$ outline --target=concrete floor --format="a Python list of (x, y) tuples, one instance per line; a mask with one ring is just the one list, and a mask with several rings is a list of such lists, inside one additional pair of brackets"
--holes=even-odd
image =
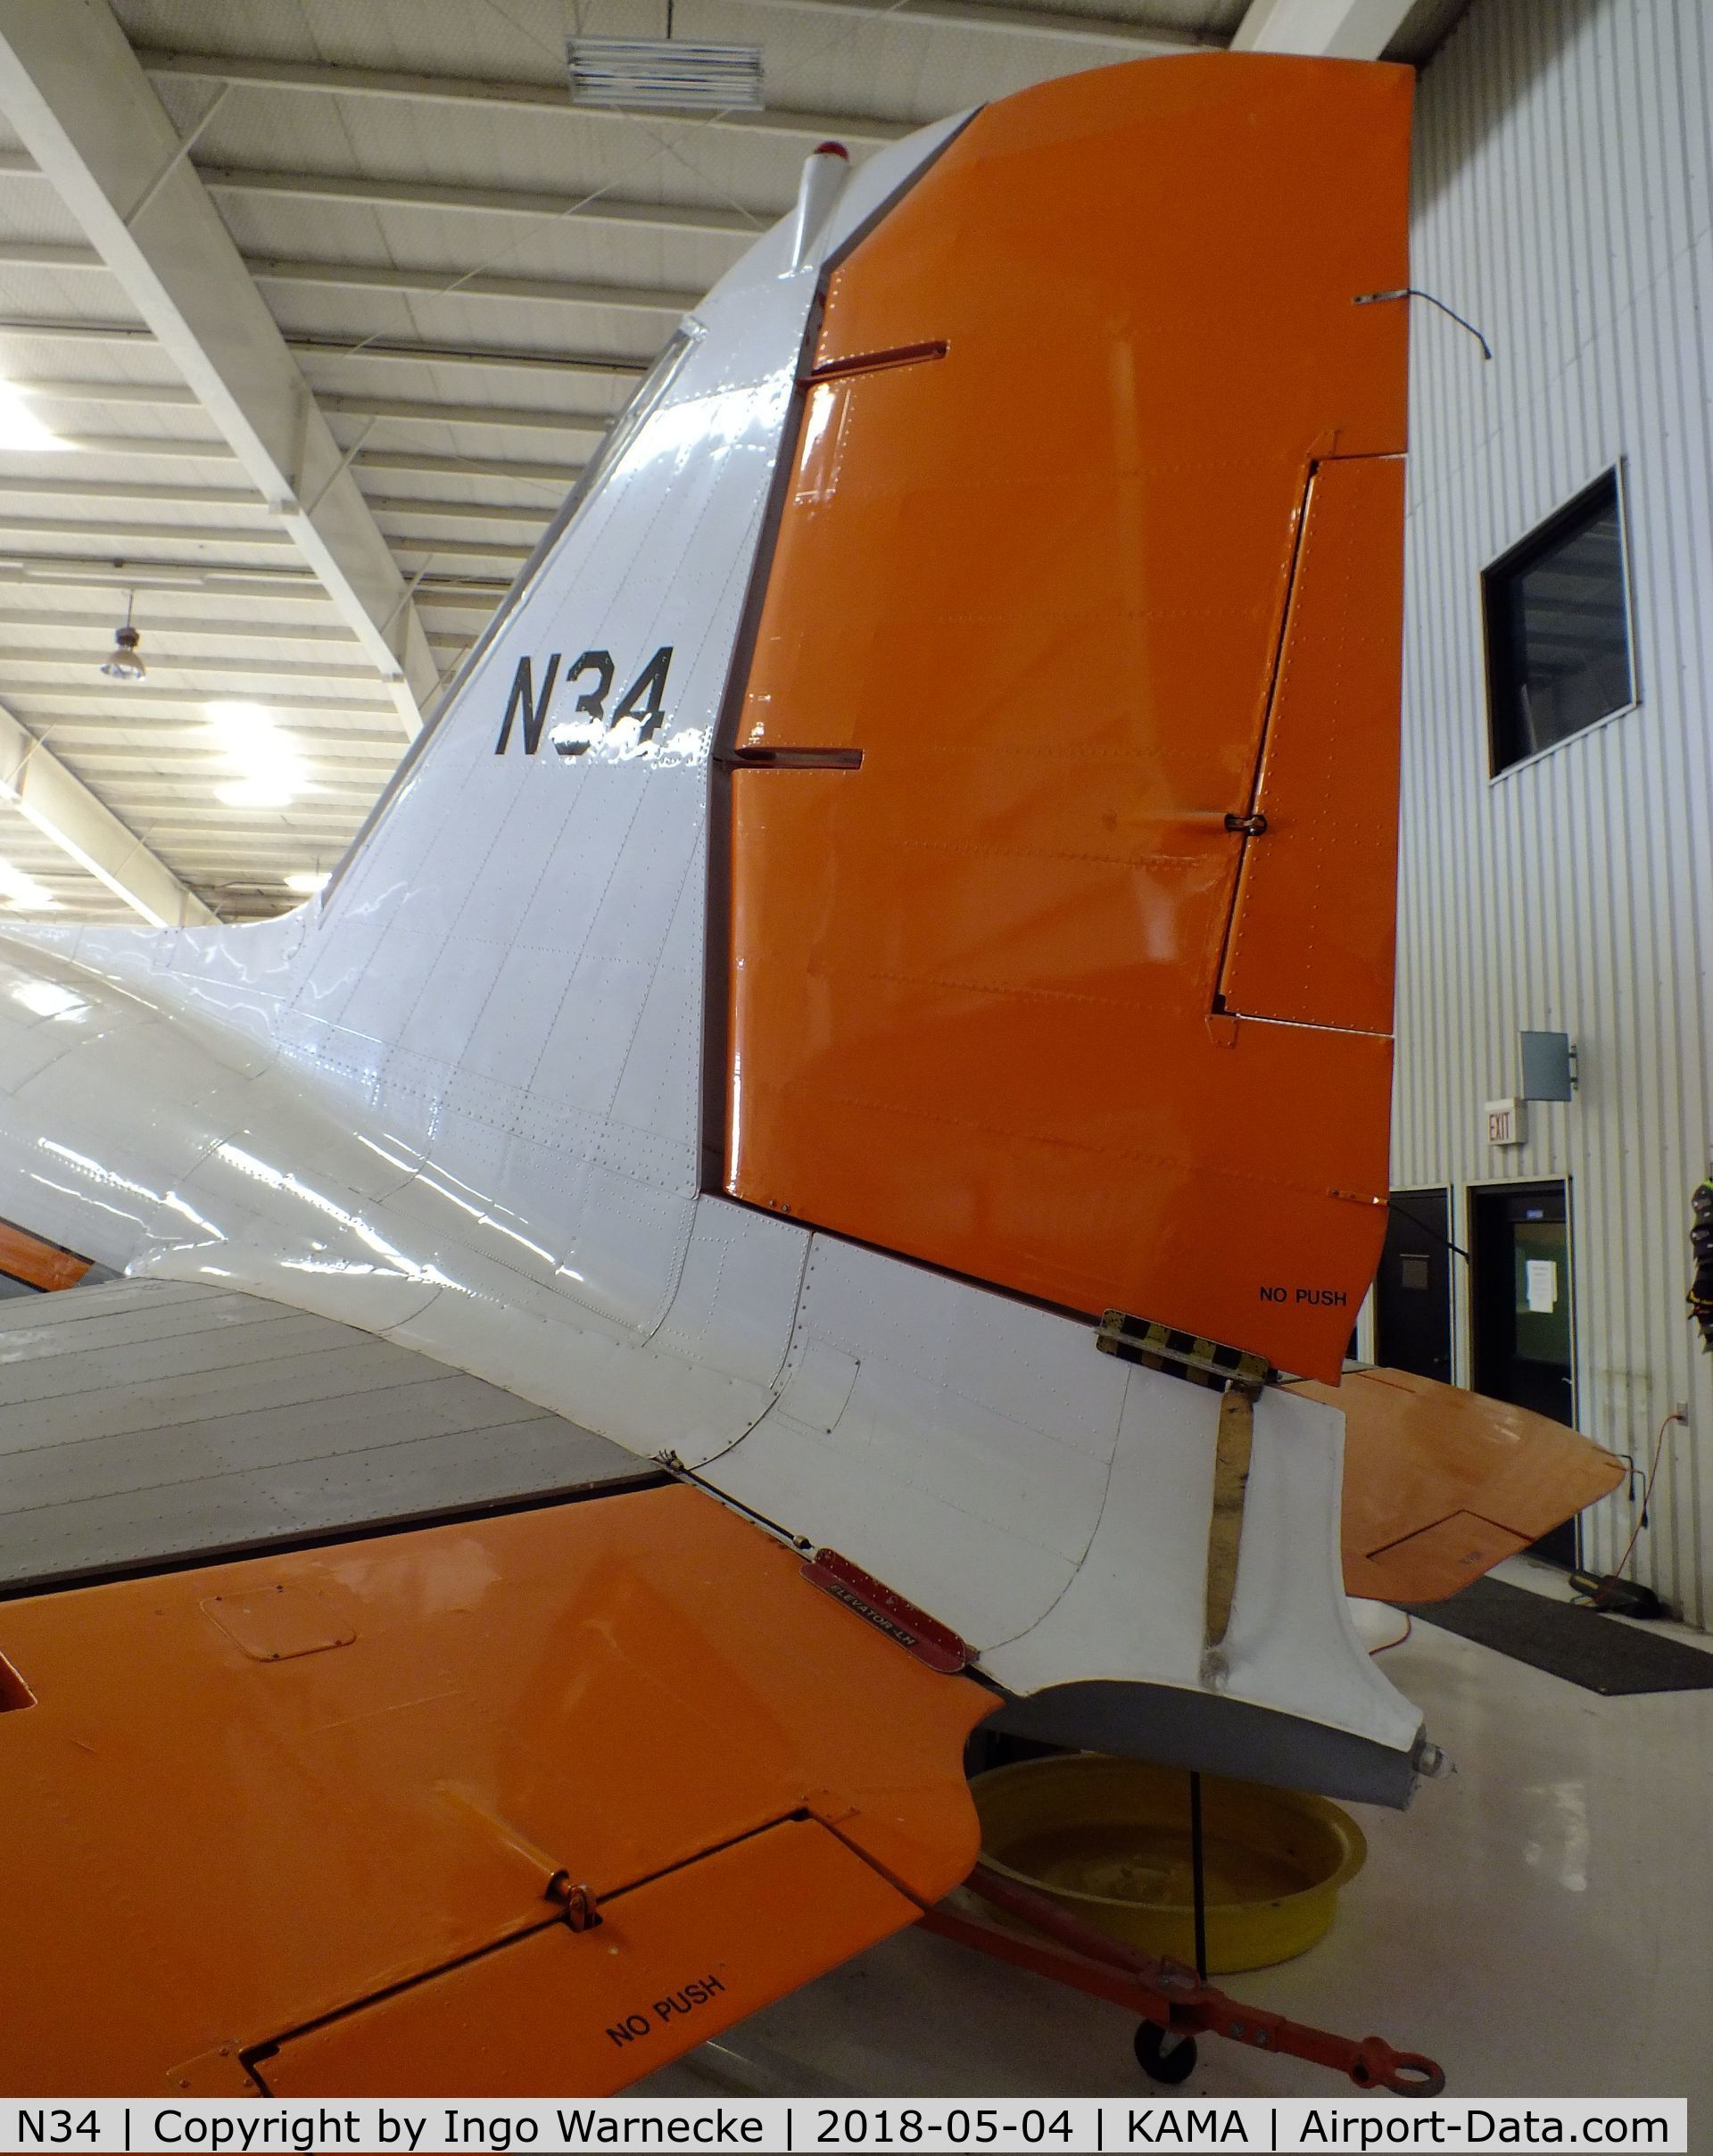
[[(1370, 1852), (1328, 1938), (1294, 1964), (1226, 1981), (1228, 1989), (1262, 2006), (1350, 2035), (1375, 2034), (1440, 2060), (1452, 2093), (1466, 2096), (1713, 2095), (1713, 1691), (1603, 1698), (1419, 1622), (1385, 1659), (1392, 1680), (1420, 1704), (1458, 1771), (1424, 1788), (1406, 1815), (1356, 1806)], [(906, 1932), (762, 2012), (639, 2086), (654, 2094), (1135, 2095), (1146, 2090), (1130, 2051), (1134, 2021), (1122, 2012), (929, 1937)], [(1292, 2094), (1349, 2092), (1322, 2071), (1209, 2041), (1182, 2094)], [(1564, 1592), (1561, 1575), (1521, 1560), (1500, 1574), (1550, 1593)], [(1713, 1651), (1713, 1639), (1672, 1628), (1672, 1633)]]

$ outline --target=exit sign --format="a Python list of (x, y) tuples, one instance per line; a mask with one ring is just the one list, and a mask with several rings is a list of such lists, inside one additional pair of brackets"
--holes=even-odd
[(1500, 1147), (1519, 1146), (1524, 1142), (1524, 1120), (1523, 1103), (1515, 1098), (1487, 1101), (1485, 1110), (1486, 1140), (1490, 1145)]

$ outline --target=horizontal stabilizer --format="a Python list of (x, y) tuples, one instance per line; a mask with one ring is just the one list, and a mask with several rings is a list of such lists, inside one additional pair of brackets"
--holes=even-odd
[(0, 1611), (0, 1833), (20, 1880), (0, 1963), (0, 2088), (11, 2093), (547, 2095), (616, 2090), (903, 1925), (966, 1876), (978, 1846), (961, 1754), (992, 1696), (964, 1679), (938, 1675), (803, 1577), (799, 1556), (699, 1492), (673, 1486), (14, 1602)]
[(1620, 1462), (1579, 1433), (1530, 1411), (1403, 1371), (1372, 1369), (1350, 1373), (1337, 1389), (1306, 1381), (1289, 1389), (1343, 1410), (1345, 1419), (1343, 1537), (1345, 1588), (1351, 1595), (1390, 1601), (1430, 1602), (1448, 1596), (1617, 1488), (1625, 1475)]

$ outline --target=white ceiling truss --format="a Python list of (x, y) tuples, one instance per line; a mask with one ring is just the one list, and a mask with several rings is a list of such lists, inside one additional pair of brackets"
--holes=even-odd
[[(0, 370), (59, 446), (0, 448), (0, 865), (68, 911), (175, 922), (269, 915), (297, 900), (287, 881), (331, 868), (413, 733), (678, 317), (792, 200), (806, 151), (833, 136), (859, 156), (929, 120), (1047, 77), (1118, 61), (1229, 45), (1425, 59), (1462, 0), (676, 0), (677, 34), (763, 48), (765, 110), (683, 117), (572, 106), (563, 62), (567, 34), (661, 36), (663, 0), (0, 0)], [(232, 805), (231, 726), (217, 734), (209, 705), (238, 702), (299, 759), (303, 784), (290, 800)], [(98, 670), (131, 601), (147, 676), (113, 682)]]

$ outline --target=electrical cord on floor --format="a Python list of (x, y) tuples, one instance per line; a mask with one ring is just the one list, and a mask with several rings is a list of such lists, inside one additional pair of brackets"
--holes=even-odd
[(1643, 1526), (1647, 1522), (1650, 1505), (1657, 1476), (1662, 1459), (1667, 1432), (1673, 1422), (1681, 1422), (1687, 1426), (1688, 1416), (1674, 1407), (1662, 1420), (1644, 1486), (1641, 1505), (1625, 1550), (1617, 1563), (1592, 1593), (1573, 1598), (1582, 1605), (1599, 1609), (1604, 1607), (1604, 1595), (1621, 1582), (1625, 1568), (1633, 1554)]

